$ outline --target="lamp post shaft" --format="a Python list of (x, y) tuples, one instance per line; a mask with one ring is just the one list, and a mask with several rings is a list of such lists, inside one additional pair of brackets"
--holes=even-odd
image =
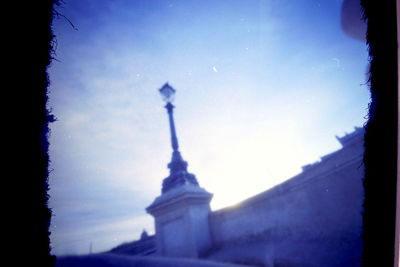
[(159, 90), (164, 101), (168, 102), (165, 106), (168, 114), (171, 138), (171, 143), (173, 151), (171, 161), (168, 165), (170, 172), (169, 176), (163, 180), (162, 190), (162, 194), (163, 194), (174, 188), (189, 184), (193, 186), (199, 186), (199, 185), (195, 176), (187, 171), (187, 162), (183, 160), (183, 159), (179, 151), (179, 147), (178, 142), (173, 115), (173, 111), (174, 107), (171, 102), (173, 98), (175, 91), (167, 82), (163, 87)]
[(177, 139), (175, 127), (173, 115), (173, 109), (174, 107), (169, 101), (165, 107), (166, 108), (168, 112), (170, 129), (171, 137), (171, 143), (174, 153), (176, 150), (177, 152), (179, 147), (178, 145), (178, 141)]

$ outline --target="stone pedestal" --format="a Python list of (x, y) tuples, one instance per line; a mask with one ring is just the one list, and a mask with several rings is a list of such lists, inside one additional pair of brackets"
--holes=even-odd
[(188, 183), (176, 187), (164, 193), (155, 199), (153, 203), (145, 210), (155, 218), (156, 240), (157, 254), (161, 256), (176, 257), (181, 257), (196, 258), (203, 254), (210, 247), (211, 241), (209, 226), (209, 219), (210, 207), (209, 205), (212, 195), (201, 187)]

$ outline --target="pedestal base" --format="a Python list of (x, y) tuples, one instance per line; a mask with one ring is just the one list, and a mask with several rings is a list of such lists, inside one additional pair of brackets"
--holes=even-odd
[(146, 209), (155, 219), (156, 238), (157, 254), (161, 256), (197, 258), (208, 249), (211, 243), (208, 218), (210, 211), (209, 205), (212, 195), (204, 189), (194, 185), (186, 184), (169, 191), (156, 198), (154, 202)]

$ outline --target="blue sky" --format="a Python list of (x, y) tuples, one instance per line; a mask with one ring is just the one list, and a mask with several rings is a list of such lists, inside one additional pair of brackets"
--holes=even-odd
[(340, 148), (334, 136), (340, 135), (364, 124), (370, 95), (366, 86), (367, 52), (365, 44), (344, 34), (340, 26), (340, 0), (236, 0), (207, 1), (193, 0), (145, 0), (141, 1), (109, 0), (70, 0), (57, 9), (75, 25), (76, 30), (63, 18), (56, 19), (53, 26), (57, 41), (56, 58), (49, 70), (51, 84), (49, 106), (59, 120), (51, 125), (50, 154), (52, 171), (49, 178), (52, 211), (51, 236), (52, 252), (58, 255), (88, 253), (91, 242), (94, 252), (109, 249), (121, 243), (137, 239), (144, 228), (150, 232), (154, 231), (152, 218), (145, 213), (145, 208), (160, 194), (162, 179), (168, 175), (167, 167), (171, 154), (167, 114), (157, 90), (167, 81), (178, 91), (175, 100), (175, 121), (182, 155), (189, 164), (189, 171), (195, 174), (201, 186), (214, 194), (212, 209), (217, 209), (237, 202), (269, 188), (299, 173), (302, 166), (319, 160), (319, 157)]

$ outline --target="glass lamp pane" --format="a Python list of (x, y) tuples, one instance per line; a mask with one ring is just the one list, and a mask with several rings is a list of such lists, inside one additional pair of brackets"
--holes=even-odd
[(162, 97), (165, 102), (172, 102), (174, 98), (175, 93), (175, 89), (174, 89), (167, 83), (160, 89), (159, 90)]

